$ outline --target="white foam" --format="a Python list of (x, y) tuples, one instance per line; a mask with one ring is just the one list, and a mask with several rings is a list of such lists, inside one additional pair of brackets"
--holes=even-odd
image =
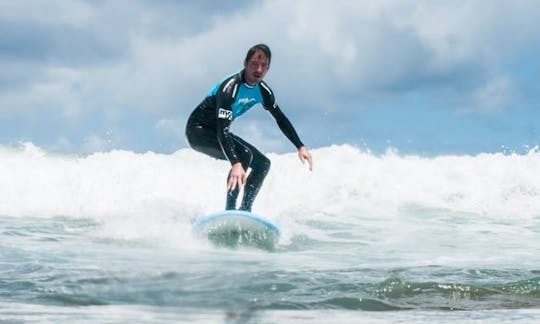
[[(437, 209), (480, 215), (491, 218), (528, 220), (540, 215), (540, 152), (535, 149), (526, 154), (481, 154), (477, 155), (425, 157), (410, 155), (405, 156), (392, 151), (380, 156), (346, 145), (316, 149), (312, 151), (315, 163), (313, 173), (301, 165), (296, 154), (268, 154), (272, 161), (272, 168), (253, 210), (278, 223), (294, 223), (298, 220), (354, 222), (360, 216), (396, 217), (403, 210), (411, 207)], [(178, 223), (188, 226), (195, 217), (224, 209), (225, 178), (229, 168), (228, 162), (215, 160), (189, 149), (181, 149), (173, 154), (139, 153), (118, 150), (84, 156), (61, 155), (49, 153), (27, 142), (20, 147), (0, 147), (0, 214), (12, 217), (50, 217), (61, 216), (93, 219), (104, 224), (108, 234), (114, 237), (160, 236), (164, 231), (171, 230), (171, 224)]]

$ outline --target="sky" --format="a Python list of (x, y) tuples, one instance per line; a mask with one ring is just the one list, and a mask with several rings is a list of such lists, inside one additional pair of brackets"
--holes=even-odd
[[(417, 0), (207, 1), (139, 0), (0, 0), (0, 145), (16, 146), (29, 142), (49, 151), (84, 154), (117, 149), (145, 152), (172, 153), (187, 146), (184, 134), (185, 123), (190, 113), (218, 81), (242, 68), (245, 53), (254, 43), (267, 43), (273, 51), (272, 62), (265, 81), (273, 88), (278, 103), (295, 127), (304, 143), (311, 148), (348, 144), (374, 152), (383, 152), (390, 148), (400, 152), (416, 154), (477, 154), (483, 152), (526, 152), (540, 143), (540, 0), (452, 0), (430, 1)], [(269, 114), (256, 107), (233, 123), (232, 131), (266, 152), (291, 152), (295, 149), (282, 134)]]

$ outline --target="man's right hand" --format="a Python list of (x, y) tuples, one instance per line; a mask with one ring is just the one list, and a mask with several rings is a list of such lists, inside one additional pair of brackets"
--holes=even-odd
[(232, 191), (236, 189), (237, 187), (242, 188), (245, 184), (247, 177), (247, 175), (240, 162), (233, 164), (231, 170), (227, 185), (227, 189), (228, 191)]

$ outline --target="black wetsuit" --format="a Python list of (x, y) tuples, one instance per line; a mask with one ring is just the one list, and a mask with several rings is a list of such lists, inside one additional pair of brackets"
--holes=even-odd
[[(253, 86), (248, 85), (243, 78), (244, 69), (220, 82), (212, 89), (206, 97), (195, 109), (189, 117), (186, 127), (186, 136), (191, 148), (218, 159), (229, 160), (231, 165), (240, 162), (246, 172), (251, 168), (244, 190), (244, 195), (240, 209), (250, 211), (254, 200), (270, 167), (270, 160), (259, 151), (255, 147), (229, 131), (230, 126), (232, 121), (259, 103), (273, 116), (279, 127), (289, 140), (298, 148), (303, 146), (293, 126), (275, 102), (274, 96), (267, 84), (263, 81)], [(236, 202), (239, 191), (238, 187), (227, 194), (226, 206), (227, 210), (236, 208)]]

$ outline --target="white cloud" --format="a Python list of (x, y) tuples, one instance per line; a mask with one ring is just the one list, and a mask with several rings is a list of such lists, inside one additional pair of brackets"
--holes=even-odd
[(176, 140), (180, 139), (184, 137), (184, 122), (182, 121), (171, 119), (161, 119), (155, 124), (155, 128), (158, 135), (162, 137), (168, 137)]
[(88, 152), (106, 151), (106, 150), (110, 149), (110, 141), (99, 136), (95, 134), (91, 134), (86, 137), (83, 144), (83, 151)]
[(68, 24), (78, 26), (83, 26), (88, 23), (94, 18), (96, 7), (90, 3), (85, 1), (61, 1), (39, 0), (20, 0), (18, 1), (0, 1), (0, 20), (17, 21), (28, 23), (29, 21), (41, 24)]
[(294, 147), (276, 126), (272, 118), (268, 114), (265, 121), (261, 122), (252, 120), (244, 121), (238, 121), (239, 127), (233, 129), (234, 133), (256, 147), (262, 152), (278, 152), (283, 150), (284, 147), (286, 151), (296, 150)]
[[(203, 2), (87, 1), (37, 1), (0, 1), (0, 27), (13, 27), (0, 39), (12, 41), (5, 48), (13, 50), (0, 57), (0, 66), (18, 66), (0, 75), (0, 116), (13, 115), (37, 119), (43, 114), (57, 114), (69, 122), (83, 123), (88, 115), (99, 114), (114, 127), (114, 122), (134, 113), (151, 115), (150, 121), (160, 120), (153, 129), (161, 136), (182, 137), (184, 119), (219, 79), (241, 67), (245, 53), (249, 46), (262, 41), (270, 45), (274, 53), (268, 80), (289, 115), (336, 113), (352, 110), (352, 117), (365, 98), (395, 97), (397, 102), (407, 93), (441, 88), (450, 90), (457, 108), (467, 105), (469, 111), (496, 113), (511, 105), (515, 97), (516, 81), (507, 70), (507, 63), (539, 51), (540, 37), (540, 1), (420, 1), (416, 0), (388, 1), (291, 1), (278, 0), (241, 3), (223, 13)], [(87, 140), (90, 146), (101, 147), (98, 137)]]
[(80, 81), (79, 71), (67, 68), (52, 68), (44, 71), (39, 79), (35, 80), (21, 88), (17, 87), (8, 89), (0, 93), (0, 103), (2, 106), (2, 112), (6, 115), (15, 113), (25, 116), (29, 119), (40, 119), (42, 115), (60, 115), (66, 118), (76, 118), (81, 112), (81, 99), (76, 91), (73, 87)]
[(70, 140), (69, 138), (62, 136), (58, 138), (57, 138), (52, 146), (52, 149), (55, 151), (67, 152), (73, 150), (73, 145)]
[(511, 79), (505, 76), (497, 76), (491, 79), (490, 79), (482, 86), (472, 92), (469, 106), (462, 109), (462, 112), (486, 115), (498, 113), (509, 106), (513, 102), (515, 102), (518, 96), (517, 90)]
[[(502, 59), (506, 43), (514, 46), (528, 44), (534, 39), (534, 32), (520, 33), (521, 41), (508, 34), (526, 28), (539, 31), (529, 17), (539, 15), (523, 10), (509, 10), (508, 2), (470, 1), (433, 2), (432, 1), (317, 1), (265, 1), (251, 10), (228, 13), (224, 16), (210, 15), (205, 27), (187, 34), (163, 32), (167, 37), (157, 37), (160, 23), (171, 28), (181, 28), (189, 23), (170, 19), (175, 13), (149, 7), (143, 2), (107, 2), (96, 4), (84, 2), (52, 2), (49, 6), (43, 2), (35, 6), (43, 11), (42, 15), (34, 8), (30, 20), (51, 24), (51, 10), (55, 10), (61, 22), (92, 30), (102, 39), (100, 46), (112, 46), (119, 41), (127, 45), (115, 61), (78, 68), (81, 77), (74, 81), (69, 74), (48, 81), (56, 84), (64, 82), (64, 89), (76, 82), (85, 88), (78, 99), (85, 102), (69, 104), (90, 109), (103, 105), (100, 109), (133, 109), (156, 112), (172, 112), (179, 109), (189, 111), (219, 78), (241, 67), (243, 56), (250, 45), (260, 41), (269, 42), (276, 56), (268, 79), (277, 81), (288, 101), (301, 97), (297, 105), (323, 106), (343, 96), (361, 96), (372, 91), (404, 91), (439, 78), (458, 83), (459, 76), (467, 78), (470, 73), (481, 73)], [(103, 20), (116, 16), (115, 20), (104, 29)], [(533, 2), (519, 1), (525, 6), (540, 7)], [(69, 92), (58, 92), (56, 96), (70, 96)], [(297, 81), (295, 87), (287, 87), (291, 80)], [(24, 2), (18, 9), (31, 7)], [(78, 19), (70, 19), (69, 12)], [(172, 9), (190, 9), (180, 6)], [(99, 102), (95, 105), (87, 100)]]

